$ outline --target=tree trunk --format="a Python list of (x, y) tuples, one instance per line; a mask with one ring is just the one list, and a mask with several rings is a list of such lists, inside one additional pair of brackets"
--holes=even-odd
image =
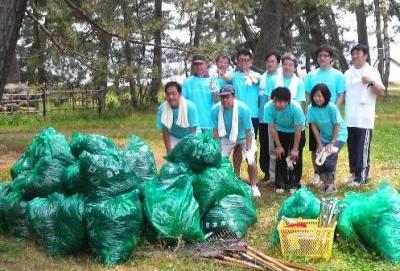
[(161, 46), (162, 38), (162, 19), (163, 21), (162, 12), (162, 0), (155, 0), (155, 4), (154, 17), (156, 22), (158, 26), (154, 32), (154, 44), (155, 42), (154, 50), (152, 70), (152, 79), (150, 87), (150, 94), (151, 102), (155, 104), (159, 103), (157, 95), (162, 86), (161, 75), (162, 77), (162, 50)]
[(199, 47), (201, 39), (203, 24), (203, 10), (204, 2), (202, 1), (200, 5), (199, 10), (197, 13), (196, 18), (195, 29), (194, 33), (193, 46), (197, 48)]
[[(42, 42), (40, 37), (40, 33), (39, 26), (37, 22), (33, 22), (33, 36), (32, 53), (35, 60), (34, 63), (34, 83), (37, 84), (42, 84), (46, 82), (46, 74), (44, 62), (45, 62), (44, 50)], [(38, 11), (39, 7), (39, 5), (38, 0), (35, 0), (34, 3), (33, 14), (36, 18), (40, 19), (40, 15)]]
[(342, 41), (340, 39), (338, 28), (338, 26), (335, 19), (335, 15), (333, 12), (332, 8), (329, 6), (326, 6), (322, 7), (322, 15), (326, 24), (332, 44), (335, 47), (340, 66), (340, 69), (344, 72), (349, 68), (348, 64), (344, 55), (344, 49)]
[(97, 54), (97, 67), (98, 71), (96, 73), (94, 78), (96, 90), (97, 89), (101, 90), (99, 97), (99, 106), (101, 110), (105, 108), (105, 103), (107, 91), (108, 73), (109, 51), (110, 53), (111, 43), (112, 39), (111, 36), (99, 31), (98, 35), (99, 41), (99, 48)]
[(214, 16), (214, 30), (216, 39), (216, 43), (221, 43), (222, 41), (221, 24), (221, 12), (216, 10)]
[(387, 5), (385, 0), (381, 0), (381, 7), (383, 22), (383, 34), (384, 54), (384, 66), (383, 83), (385, 87), (385, 95), (389, 94), (388, 93), (389, 78), (390, 70), (390, 61), (391, 63), (390, 56), (390, 38), (388, 32), (388, 10)]
[[(358, 43), (361, 44), (365, 45), (369, 47), (368, 35), (366, 19), (366, 15), (364, 1), (360, 0), (359, 4), (356, 8), (357, 31), (358, 37)], [(370, 58), (368, 55), (368, 59), (367, 60), (369, 64), (370, 62)]]
[[(124, 46), (124, 51), (126, 63), (125, 77), (129, 83), (129, 90), (131, 98), (131, 104), (132, 108), (137, 106), (136, 93), (136, 86), (134, 77), (134, 73), (132, 65), (132, 49), (131, 45), (129, 41), (125, 41)], [(121, 4), (122, 9), (123, 13), (123, 20), (125, 29), (132, 28), (132, 14), (133, 10), (128, 6), (126, 1), (122, 1)]]
[(19, 32), (24, 14), (27, 2), (26, 0), (10, 0), (5, 3), (3, 2), (0, 8), (0, 98), (1, 100), (4, 89), (13, 57), (15, 52), (16, 43), (19, 35)]
[(374, 11), (376, 23), (376, 36), (377, 40), (378, 58), (378, 70), (382, 78), (383, 78), (384, 72), (384, 62), (383, 64), (384, 58), (383, 43), (382, 36), (381, 19), (380, 0), (374, 0)]
[(307, 1), (304, 8), (305, 12), (305, 17), (306, 21), (307, 29), (310, 34), (311, 38), (309, 46), (312, 59), (313, 59), (314, 65), (317, 65), (317, 59), (315, 53), (316, 49), (321, 45), (326, 43), (325, 35), (321, 27), (321, 24), (319, 14), (319, 10), (317, 6), (314, 2), (310, 1)]
[(8, 75), (6, 82), (7, 83), (18, 83), (20, 80), (20, 74), (17, 59), (16, 52), (14, 52), (13, 57), (11, 61), (10, 69)]
[(260, 37), (256, 45), (254, 56), (256, 66), (261, 68), (265, 68), (265, 57), (266, 51), (272, 51), (277, 49), (279, 45), (280, 39), (280, 32), (282, 17), (282, 0), (264, 0), (262, 4), (260, 13), (258, 15), (258, 22), (260, 29)]

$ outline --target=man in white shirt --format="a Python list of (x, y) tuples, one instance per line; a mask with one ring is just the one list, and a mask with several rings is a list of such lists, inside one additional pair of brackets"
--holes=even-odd
[(370, 147), (372, 135), (372, 129), (374, 128), (375, 110), (376, 96), (384, 96), (384, 87), (378, 70), (372, 67), (366, 62), (369, 54), (369, 50), (367, 46), (358, 44), (351, 49), (351, 53), (353, 65), (345, 72), (345, 76), (347, 89), (345, 101), (345, 119), (348, 129), (348, 147), (350, 172), (352, 175), (346, 183), (350, 186), (357, 186), (367, 183), (370, 163)]

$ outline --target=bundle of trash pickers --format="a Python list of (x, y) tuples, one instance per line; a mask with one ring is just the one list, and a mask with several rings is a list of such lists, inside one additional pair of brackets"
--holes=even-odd
[(179, 239), (190, 240), (202, 240), (209, 232), (228, 231), (241, 236), (245, 235), (249, 226), (255, 223), (257, 218), (249, 186), (236, 177), (230, 161), (221, 157), (219, 143), (209, 135), (201, 134), (190, 135), (183, 139), (166, 158), (167, 162), (163, 165), (158, 174), (152, 150), (146, 142), (134, 135), (128, 137), (124, 148), (119, 148), (109, 137), (93, 134), (74, 134), (69, 142), (66, 136), (49, 127), (37, 134), (31, 144), (11, 169), (12, 182), (0, 184), (0, 232), (8, 233), (18, 238), (31, 238), (41, 244), (49, 255), (60, 255), (89, 250), (99, 263), (114, 265), (127, 261), (144, 235), (149, 240), (161, 239), (169, 243), (175, 242)]

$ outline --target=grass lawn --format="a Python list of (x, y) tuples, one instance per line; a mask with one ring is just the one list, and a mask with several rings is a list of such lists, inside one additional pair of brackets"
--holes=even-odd
[[(155, 128), (155, 113), (151, 112), (122, 112), (114, 111), (103, 114), (101, 120), (95, 112), (54, 113), (45, 120), (39, 117), (14, 116), (0, 117), (0, 180), (6, 180), (10, 178), (9, 170), (13, 162), (19, 157), (34, 135), (43, 128), (52, 126), (70, 137), (73, 131), (98, 133), (111, 136), (121, 147), (129, 134), (134, 133), (146, 139), (151, 145), (155, 154), (158, 167), (163, 164), (163, 157), (165, 153), (160, 134)], [(398, 113), (400, 106), (400, 89), (393, 88), (390, 92), (392, 97), (378, 101), (376, 125), (373, 135), (370, 176), (372, 180), (368, 186), (361, 189), (366, 190), (376, 187), (380, 180), (386, 180), (400, 190), (399, 180), (400, 154), (400, 136), (400, 121)], [(55, 257), (48, 257), (38, 245), (28, 240), (17, 240), (12, 237), (0, 236), (0, 270), (108, 270), (108, 268), (96, 264), (89, 255), (81, 254), (73, 256)], [(145, 241), (137, 249), (129, 262), (113, 270), (242, 270), (229, 267), (224, 267), (210, 262), (183, 258), (159, 249), (159, 245), (149, 245)], [(322, 270), (400, 270), (400, 266), (394, 266), (359, 245), (349, 244), (341, 242), (334, 244), (332, 260), (328, 262), (322, 261), (307, 261), (303, 259), (295, 259), (299, 262), (310, 263)], [(250, 229), (247, 236), (249, 244), (274, 257), (281, 257), (279, 246), (271, 247), (269, 242), (277, 213), (282, 202), (288, 195), (277, 195), (273, 193), (273, 187), (261, 184), (262, 197), (256, 201), (258, 216), (258, 223)], [(340, 154), (338, 169), (339, 197), (348, 190), (343, 186), (344, 180), (348, 174), (347, 151), (345, 147)], [(311, 178), (312, 170), (309, 151), (305, 149), (305, 155), (303, 179), (307, 181)], [(246, 178), (245, 170), (243, 165), (243, 173)], [(154, 254), (148, 256), (150, 250)]]

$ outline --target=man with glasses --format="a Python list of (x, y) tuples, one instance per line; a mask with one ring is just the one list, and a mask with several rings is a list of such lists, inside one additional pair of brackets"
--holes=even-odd
[[(235, 98), (235, 91), (232, 85), (228, 84), (220, 90), (219, 95), (221, 100), (218, 104), (214, 105), (212, 110), (213, 130), (213, 136), (221, 141), (221, 151), (223, 156), (228, 157), (232, 151), (236, 148), (243, 152), (248, 165), (248, 173), (252, 190), (253, 197), (260, 197), (261, 195), (257, 185), (256, 145), (253, 128), (250, 117), (250, 113), (247, 106), (242, 102), (236, 99)], [(234, 164), (235, 171), (236, 175), (241, 164)]]
[[(314, 86), (318, 84), (323, 83), (327, 85), (329, 89), (331, 96), (331, 101), (339, 107), (343, 102), (346, 89), (346, 82), (343, 73), (336, 69), (332, 67), (335, 56), (334, 50), (330, 46), (322, 45), (316, 51), (316, 55), (319, 67), (307, 74), (304, 80), (305, 90), (308, 96), (308, 103), (311, 101), (309, 96)], [(311, 181), (312, 185), (317, 185), (319, 183), (320, 179), (315, 162), (317, 147), (316, 139), (311, 131), (309, 134), (309, 149), (311, 152), (311, 158), (314, 170), (314, 175)]]

